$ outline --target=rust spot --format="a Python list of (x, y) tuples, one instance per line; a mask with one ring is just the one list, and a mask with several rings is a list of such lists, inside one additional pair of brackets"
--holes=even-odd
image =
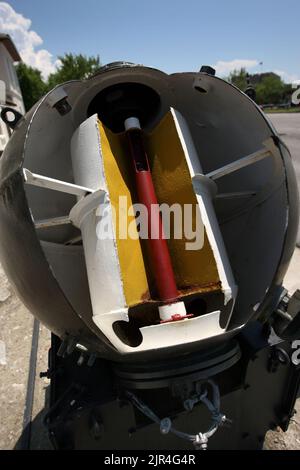
[[(200, 285), (189, 286), (188, 288), (180, 289), (178, 292), (178, 300), (184, 300), (187, 308), (187, 313), (196, 316), (204, 314), (208, 311), (211, 311), (218, 307), (222, 301), (223, 294), (221, 290), (221, 282)], [(160, 320), (158, 310), (158, 306), (164, 304), (153, 296), (150, 298), (151, 293), (147, 290), (143, 295), (140, 302), (129, 307), (128, 313), (130, 320), (136, 327), (140, 328), (151, 325), (159, 324)]]
[(184, 296), (196, 293), (202, 294), (216, 292), (221, 290), (221, 282), (213, 282), (204, 285), (198, 286), (200, 285), (189, 286), (185, 288), (181, 289), (179, 289), (179, 295), (184, 297)]
[(150, 297), (150, 293), (148, 289), (142, 294), (141, 299), (142, 303), (143, 302), (151, 300)]

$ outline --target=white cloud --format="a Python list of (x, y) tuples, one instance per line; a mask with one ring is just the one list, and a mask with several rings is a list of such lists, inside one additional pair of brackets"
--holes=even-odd
[(300, 84), (300, 77), (294, 74), (289, 74), (289, 73), (282, 70), (274, 70), (274, 74), (275, 73), (280, 76), (285, 83), (293, 84), (297, 85)]
[[(241, 59), (235, 59), (231, 61), (219, 61), (212, 67), (216, 69), (216, 74), (223, 77), (228, 76), (231, 71), (235, 70), (240, 70), (241, 68), (250, 69), (255, 67), (259, 65), (259, 60)], [(300, 77), (294, 74), (289, 74), (288, 72), (281, 70), (273, 70), (273, 72), (280, 76), (285, 83), (300, 84)]]
[(59, 61), (55, 61), (51, 53), (45, 49), (36, 49), (43, 44), (43, 40), (35, 31), (31, 30), (31, 20), (18, 13), (6, 2), (0, 2), (0, 32), (9, 34), (13, 40), (22, 58), (25, 63), (40, 70), (44, 79), (48, 77), (50, 73), (54, 72)]
[(225, 76), (227, 75), (234, 70), (240, 70), (241, 68), (245, 68), (247, 69), (252, 68), (258, 65), (259, 61), (258, 60), (244, 59), (235, 59), (231, 61), (218, 61), (217, 63), (212, 66), (216, 70), (216, 74), (221, 76)]

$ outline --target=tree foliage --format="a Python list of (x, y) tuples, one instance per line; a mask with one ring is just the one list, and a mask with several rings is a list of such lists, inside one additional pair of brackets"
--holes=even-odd
[(50, 74), (47, 84), (47, 88), (51, 89), (55, 86), (70, 80), (79, 79), (84, 79), (89, 77), (99, 69), (101, 65), (99, 56), (93, 57), (94, 56), (88, 57), (81, 54), (77, 55), (74, 55), (70, 53), (63, 56), (59, 56), (58, 59), (60, 63), (56, 72)]
[(25, 64), (26, 63), (21, 63), (17, 65), (16, 70), (20, 86), (24, 101), (25, 109), (28, 110), (42, 97), (46, 90), (46, 85), (42, 78), (40, 71)]
[(243, 91), (246, 89), (247, 85), (247, 73), (245, 68), (241, 68), (240, 70), (235, 70), (232, 72), (230, 74), (227, 80), (234, 85)]
[(278, 104), (283, 102), (286, 98), (285, 94), (286, 90), (286, 86), (279, 77), (270, 76), (263, 78), (262, 82), (257, 84), (256, 89), (256, 100), (258, 104)]
[[(291, 97), (292, 89), (291, 85), (284, 83), (279, 76), (273, 73), (261, 74), (249, 75), (250, 84), (253, 84), (256, 92), (256, 102), (259, 104), (271, 104), (275, 105), (283, 103), (289, 102)], [(247, 87), (247, 76), (246, 69), (242, 68), (239, 70), (234, 70), (227, 79), (228, 81), (236, 86), (243, 91), (245, 91)]]
[(88, 57), (81, 54), (75, 55), (70, 53), (59, 57), (59, 64), (56, 71), (49, 76), (48, 80), (44, 81), (40, 71), (21, 62), (16, 68), (17, 74), (24, 101), (25, 109), (28, 110), (48, 91), (57, 85), (70, 80), (87, 78), (97, 71), (101, 65), (99, 56), (93, 57), (95, 56)]

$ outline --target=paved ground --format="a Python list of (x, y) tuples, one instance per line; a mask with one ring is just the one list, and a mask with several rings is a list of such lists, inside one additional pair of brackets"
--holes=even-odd
[[(33, 318), (14, 294), (0, 266), (0, 404), (0, 449), (9, 449), (20, 448), (20, 436), (22, 431), (24, 407), (25, 403), (32, 330), (33, 326)], [(37, 373), (33, 414), (34, 421), (32, 430), (31, 449), (46, 449), (51, 447), (42, 424), (44, 406), (47, 399), (47, 392), (48, 380), (38, 378), (39, 372), (47, 369), (47, 353), (50, 341), (50, 334), (44, 327), (40, 327), (40, 333), (37, 364)], [(271, 119), (275, 126), (281, 134), (282, 139), (286, 141), (292, 152), (293, 159), (298, 176), (300, 182), (300, 115), (282, 114), (278, 115), (272, 114)], [(269, 432), (265, 444), (265, 449), (300, 449), (300, 404), (299, 399), (296, 407), (298, 412), (295, 416), (287, 433), (281, 431)], [(285, 285), (291, 292), (300, 287), (299, 283), (300, 261), (300, 249), (296, 249), (291, 265), (285, 280)]]
[[(278, 132), (283, 141), (286, 143), (291, 153), (294, 166), (299, 187), (300, 189), (300, 113), (280, 113), (276, 114), (268, 114), (268, 116)], [(300, 226), (299, 224), (297, 243), (298, 246), (300, 246)]]
[[(291, 153), (299, 188), (300, 194), (300, 113), (283, 113), (273, 114), (268, 115), (271, 121), (282, 139), (287, 145)], [(297, 412), (292, 420), (287, 433), (283, 433), (279, 428), (276, 432), (269, 432), (266, 437), (265, 446), (266, 449), (275, 449), (279, 450), (283, 449), (296, 450), (300, 450), (300, 399), (298, 399), (296, 405)], [(292, 293), (298, 288), (300, 288), (300, 250), (296, 249), (294, 256), (285, 280), (285, 285)], [(300, 225), (299, 224), (297, 244), (300, 248)]]
[[(7, 449), (20, 448), (21, 444), (19, 441), (23, 427), (23, 418), (26, 395), (33, 325), (33, 318), (14, 293), (8, 282), (4, 272), (0, 265), (0, 394), (0, 449)], [(39, 372), (47, 369), (47, 357), (50, 341), (50, 333), (46, 328), (41, 326), (40, 331), (39, 344), (37, 360), (37, 372), (33, 413), (34, 420), (31, 447), (36, 449), (43, 448), (50, 448), (45, 430), (42, 424), (42, 418), (46, 395), (46, 390), (49, 380), (38, 378)]]

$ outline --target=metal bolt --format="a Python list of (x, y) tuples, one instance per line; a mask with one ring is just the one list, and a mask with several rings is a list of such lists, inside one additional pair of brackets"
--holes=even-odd
[(77, 362), (77, 365), (80, 366), (84, 363), (85, 358), (83, 354), (81, 354)]
[(172, 424), (170, 418), (165, 418), (161, 420), (160, 425), (160, 431), (162, 434), (166, 434), (170, 431)]

